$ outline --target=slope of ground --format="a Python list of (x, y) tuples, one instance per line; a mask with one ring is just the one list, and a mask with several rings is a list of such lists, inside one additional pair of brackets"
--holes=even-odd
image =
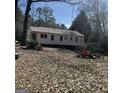
[(18, 52), (22, 53), (22, 54), (19, 59), (16, 60), (16, 72), (15, 70), (16, 78), (16, 88), (23, 88), (28, 90), (29, 92), (30, 93), (107, 93), (107, 65), (108, 63), (103, 58), (99, 59), (90, 59), (76, 58), (76, 53), (73, 52), (68, 50), (60, 50), (53, 48), (44, 48), (44, 50), (43, 51), (27, 50), (26, 50), (19, 48), (16, 47), (16, 52)]

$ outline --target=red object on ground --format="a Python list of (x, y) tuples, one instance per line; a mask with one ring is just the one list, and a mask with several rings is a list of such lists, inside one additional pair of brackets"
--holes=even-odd
[(88, 58), (91, 52), (87, 50), (83, 50), (81, 54), (82, 57), (87, 58)]

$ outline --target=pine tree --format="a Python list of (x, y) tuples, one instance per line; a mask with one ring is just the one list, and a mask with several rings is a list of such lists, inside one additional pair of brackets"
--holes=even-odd
[(83, 10), (82, 9), (79, 15), (78, 15), (72, 23), (71, 28), (70, 26), (70, 30), (75, 30), (79, 32), (80, 32), (80, 33), (85, 35), (85, 42), (87, 42), (90, 34), (91, 32), (91, 28), (89, 24), (87, 16)]

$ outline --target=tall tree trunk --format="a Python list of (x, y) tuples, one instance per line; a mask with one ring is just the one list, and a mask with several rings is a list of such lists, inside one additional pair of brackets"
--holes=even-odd
[(15, 19), (16, 17), (18, 6), (18, 0), (15, 0)]
[(22, 39), (21, 42), (22, 40), (21, 44), (23, 45), (26, 45), (26, 38), (27, 34), (28, 22), (28, 18), (29, 14), (32, 1), (33, 0), (28, 0), (25, 14), (24, 23), (23, 28)]

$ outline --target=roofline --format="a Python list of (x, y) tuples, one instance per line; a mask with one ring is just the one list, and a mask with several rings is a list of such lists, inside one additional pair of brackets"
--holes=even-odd
[[(72, 35), (70, 34), (62, 34), (56, 33), (44, 32), (32, 31), (30, 32), (41, 33), (46, 33), (50, 34), (63, 35)], [(83, 36), (84, 38), (84, 35), (77, 35), (73, 34), (73, 36), (77, 36), (82, 37)]]
[[(76, 36), (85, 36), (79, 32), (75, 30), (70, 30), (66, 29), (68, 30), (55, 28), (49, 27), (44, 27), (42, 28), (47, 28), (59, 30), (68, 31), (74, 31), (80, 34), (81, 35), (77, 35), (73, 34)], [(46, 32), (34, 31), (31, 30), (31, 27), (35, 27), (37, 26), (29, 26), (29, 27), (31, 31), (31, 32), (35, 32), (44, 33), (49, 33), (51, 32)], [(57, 34), (59, 33), (50, 33), (53, 34)], [(41, 25), (40, 27), (42, 27)], [(65, 33), (64, 35), (66, 35)], [(37, 28), (38, 28), (39, 27), (37, 27)], [(59, 35), (60, 35), (61, 34), (59, 34)], [(70, 33), (70, 35), (71, 35), (71, 34)]]

